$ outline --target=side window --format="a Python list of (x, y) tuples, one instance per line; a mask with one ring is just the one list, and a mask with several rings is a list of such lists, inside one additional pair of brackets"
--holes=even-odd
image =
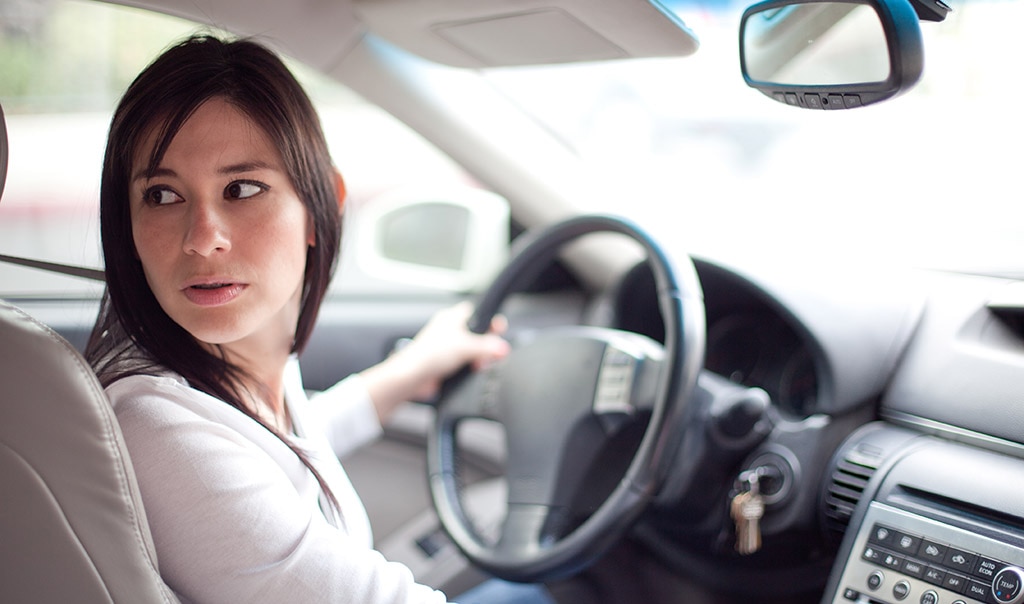
[(343, 176), (348, 192), (346, 203), (341, 262), (332, 290), (335, 294), (354, 293), (452, 292), (475, 291), (485, 285), (507, 260), (509, 237), (509, 211), (507, 201), (486, 189), (438, 149), (389, 114), (340, 85), (295, 65), (291, 66), (317, 106), (333, 158)]
[[(0, 254), (92, 267), (101, 266), (98, 238), (97, 201), (102, 157), (110, 113), (118, 97), (138, 71), (169, 42), (195, 29), (194, 24), (133, 9), (120, 8), (93, 2), (16, 2), (0, 0), (0, 97), (7, 123), (10, 155), (6, 185), (0, 205)], [(25, 296), (96, 296), (102, 289), (98, 283), (0, 263), (0, 297)]]
[[(63, 0), (36, 4), (0, 0), (0, 97), (8, 127), (10, 154), (7, 182), (0, 205), (0, 254), (92, 267), (101, 267), (97, 204), (103, 152), (111, 110), (133, 77), (167, 45), (203, 28), (183, 20), (146, 11), (98, 3)], [(361, 292), (466, 291), (478, 288), (504, 263), (508, 242), (508, 211), (506, 201), (484, 190), (446, 156), (394, 118), (345, 88), (294, 63), (289, 63), (318, 107), (335, 163), (343, 173), (348, 191), (342, 259), (333, 292)], [(0, 297), (97, 296), (103, 287), (85, 280), (0, 263)]]

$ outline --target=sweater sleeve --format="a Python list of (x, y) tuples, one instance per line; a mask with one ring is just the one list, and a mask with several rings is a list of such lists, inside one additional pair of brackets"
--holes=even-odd
[(359, 375), (353, 374), (326, 390), (316, 394), (310, 398), (308, 409), (312, 420), (318, 422), (322, 427), (335, 454), (340, 458), (380, 437), (383, 431), (375, 406)]
[(326, 521), (316, 502), (319, 489), (296, 481), (315, 479), (283, 443), (250, 419), (251, 428), (233, 416), (227, 423), (217, 415), (243, 414), (225, 405), (197, 405), (188, 398), (197, 392), (167, 381), (134, 390), (128, 378), (111, 386), (110, 394), (132, 460), (156, 547), (160, 572), (170, 587), (190, 602), (444, 603), (444, 594), (414, 582), (411, 572), (403, 565), (386, 561), (383, 556)]

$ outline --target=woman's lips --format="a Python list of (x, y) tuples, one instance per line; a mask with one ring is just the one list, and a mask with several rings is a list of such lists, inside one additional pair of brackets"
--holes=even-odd
[(202, 283), (185, 287), (182, 291), (188, 300), (197, 305), (202, 306), (217, 306), (225, 304), (234, 300), (242, 293), (247, 286), (239, 283)]

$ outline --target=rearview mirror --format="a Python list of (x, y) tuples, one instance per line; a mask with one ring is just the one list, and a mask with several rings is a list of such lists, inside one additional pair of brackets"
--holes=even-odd
[(808, 109), (850, 109), (885, 100), (909, 90), (919, 80), (923, 65), (923, 46), (918, 16), (908, 0), (770, 0), (750, 7), (744, 12), (740, 27), (740, 57), (742, 73), (747, 84), (780, 102)]

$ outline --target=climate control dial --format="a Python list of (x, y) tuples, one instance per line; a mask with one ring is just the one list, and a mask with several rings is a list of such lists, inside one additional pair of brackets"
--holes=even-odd
[(996, 601), (1002, 604), (1016, 604), (1024, 600), (1024, 571), (1017, 567), (1010, 566), (1002, 569), (997, 573), (993, 579), (992, 588), (992, 595)]

